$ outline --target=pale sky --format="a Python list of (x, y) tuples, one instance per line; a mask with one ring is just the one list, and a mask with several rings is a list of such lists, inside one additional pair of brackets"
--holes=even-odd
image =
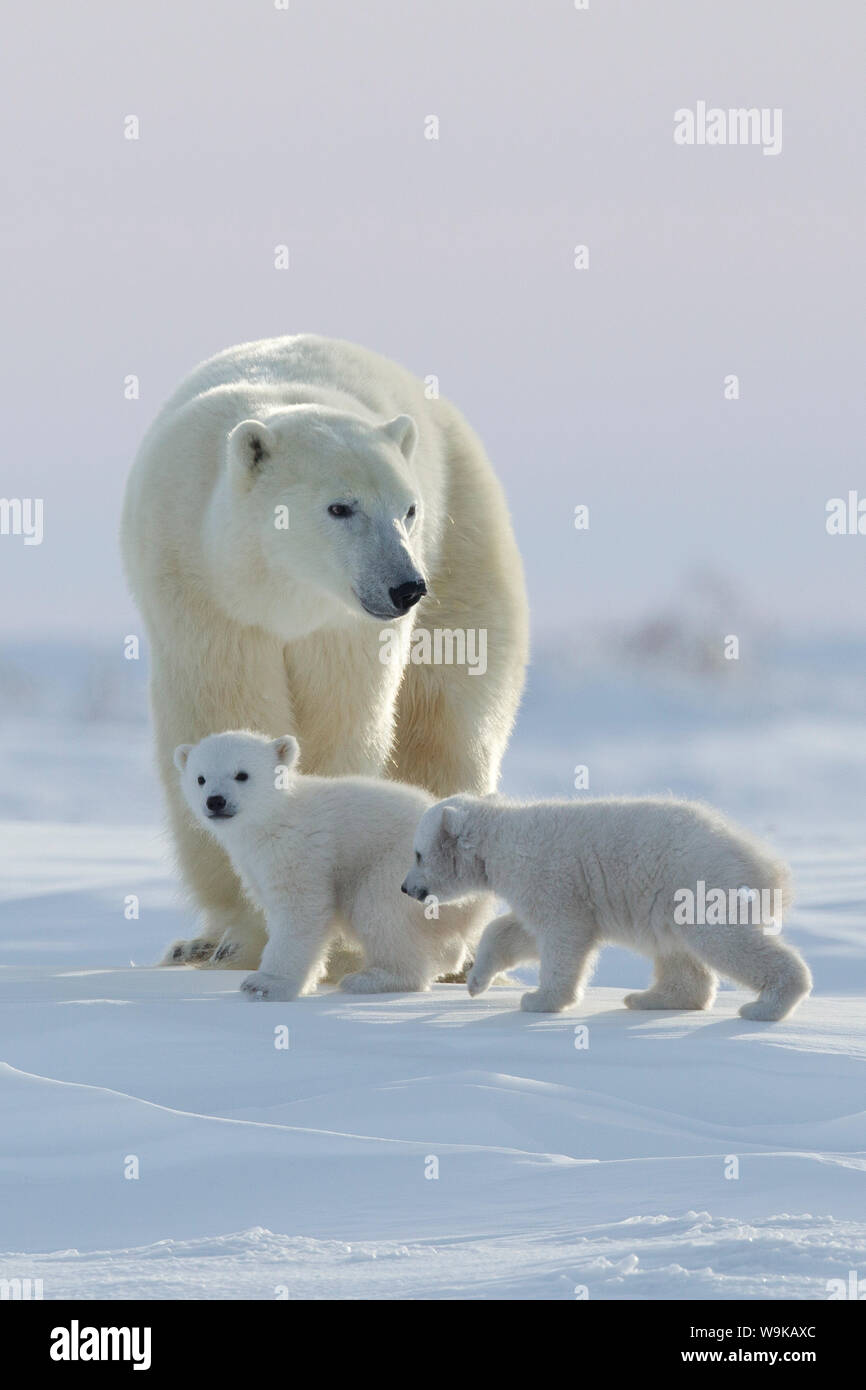
[[(115, 535), (124, 480), (139, 439), (162, 401), (196, 362), (237, 341), (305, 330), (358, 340), (438, 380), (483, 437), (509, 498), (527, 570), (536, 631), (635, 619), (669, 602), (696, 564), (719, 570), (763, 617), (800, 631), (863, 631), (866, 536), (828, 537), (823, 523), (826, 500), (866, 486), (863, 446), (863, 7), (859, 0), (595, 1), (582, 13), (568, 0), (291, 0), (286, 13), (265, 0), (153, 0), (136, 7), (105, 3), (20, 5), (7, 15), (0, 92), (5, 114), (2, 496), (44, 498), (44, 543), (0, 535), (1, 621), (5, 635), (101, 637), (139, 630), (121, 576)], [(759, 147), (680, 147), (673, 142), (674, 111), (697, 105), (782, 109), (782, 152), (766, 157)], [(574, 532), (575, 504), (590, 505), (590, 532)], [(141, 400), (124, 400), (126, 374), (140, 376)], [(273, 269), (276, 244), (290, 246), (290, 270)], [(724, 377), (739, 376), (740, 400), (724, 400)], [(575, 244), (589, 246), (589, 269), (573, 268)], [(124, 118), (139, 117), (140, 140), (124, 140)], [(439, 141), (424, 139), (427, 116), (439, 117)]]

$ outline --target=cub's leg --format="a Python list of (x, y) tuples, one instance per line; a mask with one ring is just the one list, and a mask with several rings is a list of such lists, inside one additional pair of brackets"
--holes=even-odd
[(490, 916), (494, 901), (490, 895), (483, 895), (467, 903), (440, 905), (438, 917), (429, 921), (425, 919), (426, 935), (432, 946), (437, 964), (436, 981), (447, 983), (465, 983), (468, 970), (477, 951), (482, 933)]
[(701, 956), (710, 966), (734, 981), (758, 990), (758, 999), (742, 1006), (739, 1012), (743, 1018), (762, 1021), (778, 1021), (786, 1017), (812, 990), (812, 978), (808, 966), (796, 950), (773, 934), (767, 933), (759, 925), (696, 926), (682, 930), (690, 950)]
[(539, 988), (522, 995), (521, 1008), (526, 1011), (545, 1012), (559, 1012), (579, 1002), (597, 955), (597, 937), (590, 923), (572, 920), (546, 922), (543, 927), (534, 930), (540, 955)]
[(437, 972), (438, 960), (420, 904), (399, 893), (388, 876), (374, 873), (357, 887), (350, 918), (353, 930), (363, 945), (366, 963), (362, 970), (345, 975), (339, 985), (342, 990), (355, 993), (411, 992), (428, 990)]
[(652, 986), (646, 990), (625, 995), (624, 1002), (628, 1008), (639, 1010), (665, 1009), (678, 1010), (702, 1010), (711, 1007), (717, 988), (717, 977), (696, 957), (685, 951), (678, 951), (655, 957), (655, 973)]
[(320, 899), (309, 900), (303, 895), (294, 896), (291, 907), (268, 915), (268, 941), (263, 953), (260, 969), (247, 976), (240, 986), (250, 999), (289, 1001), (312, 991), (323, 972), (323, 963), (329, 944), (333, 914), (332, 905)]
[(497, 974), (528, 960), (537, 960), (539, 955), (538, 944), (534, 937), (524, 929), (517, 917), (512, 913), (507, 913), (492, 921), (486, 928), (477, 949), (474, 963), (467, 979), (467, 987), (470, 995), (475, 996), (485, 991)]

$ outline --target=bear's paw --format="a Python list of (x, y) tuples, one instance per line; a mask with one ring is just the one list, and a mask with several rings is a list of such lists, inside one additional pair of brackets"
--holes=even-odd
[(159, 964), (165, 966), (201, 965), (212, 957), (217, 948), (217, 942), (204, 937), (200, 937), (191, 939), (174, 941), (167, 949)]

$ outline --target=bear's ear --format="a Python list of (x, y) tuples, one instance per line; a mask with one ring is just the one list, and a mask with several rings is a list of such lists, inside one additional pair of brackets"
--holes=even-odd
[(277, 763), (291, 770), (295, 767), (299, 759), (299, 745), (297, 740), (294, 736), (286, 735), (273, 740), (272, 745), (276, 757)]
[(418, 438), (418, 431), (414, 420), (410, 415), (401, 414), (383, 424), (383, 430), (387, 438), (397, 445), (406, 460), (410, 460), (417, 444)]
[(248, 481), (252, 480), (272, 456), (276, 445), (276, 439), (272, 431), (262, 422), (252, 419), (247, 419), (235, 426), (228, 437), (227, 446), (229, 459), (239, 469), (242, 478)]
[(466, 809), (452, 805), (447, 805), (443, 807), (441, 823), (442, 829), (446, 837), (457, 840), (465, 829), (467, 816)]
[(183, 771), (186, 766), (189, 754), (192, 750), (193, 745), (189, 744), (181, 744), (175, 749), (173, 757), (174, 763), (178, 770)]

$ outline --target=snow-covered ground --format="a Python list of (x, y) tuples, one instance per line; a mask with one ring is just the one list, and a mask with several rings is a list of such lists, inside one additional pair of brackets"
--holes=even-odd
[[(441, 985), (425, 996), (350, 997), (330, 989), (291, 1005), (251, 1005), (239, 997), (237, 973), (153, 968), (167, 940), (190, 931), (161, 830), (138, 673), (109, 665), (64, 666), (63, 696), (46, 694), (49, 657), (0, 668), (0, 996), (0, 1149), (0, 1278), (42, 1278), (45, 1297), (446, 1298), (813, 1298), (827, 1298), (827, 1280), (866, 1275), (866, 879), (863, 803), (866, 743), (861, 674), (853, 657), (778, 659), (747, 685), (697, 671), (671, 682), (645, 664), (575, 676), (570, 663), (542, 650), (507, 767), (506, 788), (528, 794), (567, 793), (577, 764), (589, 765), (592, 791), (667, 789), (709, 797), (779, 844), (794, 863), (799, 897), (786, 929), (813, 965), (817, 993), (783, 1025), (748, 1024), (735, 1015), (743, 994), (725, 989), (711, 1014), (635, 1014), (622, 1008), (622, 994), (647, 980), (649, 964), (623, 951), (607, 951), (581, 1011), (549, 1018), (519, 1013), (519, 988), (497, 988), (473, 1001), (462, 987)], [(138, 916), (124, 915), (129, 894), (138, 897)]]

